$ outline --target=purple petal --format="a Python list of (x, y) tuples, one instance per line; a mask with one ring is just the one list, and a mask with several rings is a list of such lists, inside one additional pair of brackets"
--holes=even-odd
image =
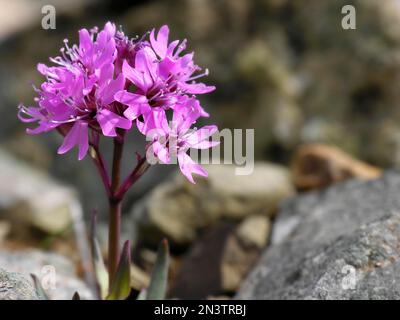
[(124, 60), (122, 68), (123, 75), (134, 84), (134, 85), (140, 89), (145, 92), (147, 89), (147, 87), (144, 81), (142, 74), (130, 66), (126, 60)]
[(167, 148), (163, 143), (162, 145), (159, 141), (155, 141), (152, 145), (153, 152), (154, 152), (157, 157), (161, 162), (165, 164), (169, 164), (170, 162), (170, 156)]
[(114, 99), (119, 102), (128, 106), (128, 108), (124, 111), (124, 115), (127, 119), (132, 120), (136, 119), (136, 118), (145, 113), (149, 112), (151, 107), (148, 104), (146, 96), (131, 93), (125, 90), (121, 90), (114, 95)]
[(145, 91), (153, 85), (154, 81), (157, 77), (156, 70), (157, 67), (155, 63), (154, 64), (155, 57), (151, 57), (147, 49), (142, 49), (136, 53), (135, 62), (135, 69), (139, 72), (142, 79), (143, 86), (143, 90)]
[(209, 141), (209, 137), (214, 134), (218, 130), (217, 126), (213, 125), (209, 125), (211, 126), (205, 126), (198, 130), (190, 134), (186, 141), (190, 146), (191, 148), (202, 149), (206, 149), (211, 148), (219, 144), (219, 142), (213, 141)]
[(215, 90), (216, 89), (215, 86), (208, 86), (202, 83), (196, 83), (190, 84), (182, 82), (181, 82), (179, 86), (185, 93), (192, 94), (203, 94), (211, 92)]
[(92, 48), (93, 45), (91, 37), (87, 29), (81, 29), (79, 32), (79, 46), (81, 50), (85, 53), (89, 52)]
[(58, 150), (58, 154), (63, 154), (67, 152), (72, 149), (77, 144), (79, 149), (78, 157), (79, 161), (83, 159), (87, 153), (89, 145), (88, 140), (88, 124), (83, 121), (76, 121), (67, 134), (64, 139), (63, 143)]
[(153, 29), (150, 34), (150, 42), (153, 49), (157, 54), (160, 58), (164, 58), (167, 52), (168, 45), (169, 29), (167, 25), (163, 25), (160, 29), (157, 35), (157, 37), (155, 40), (155, 30)]
[(166, 55), (168, 56), (172, 56), (174, 52), (174, 51), (178, 45), (179, 44), (179, 40), (174, 40), (176, 41), (173, 41), (169, 44)]
[(159, 67), (159, 72), (160, 76), (164, 79), (168, 78), (169, 75), (173, 72), (176, 65), (176, 62), (168, 57), (164, 58), (159, 64), (158, 69)]
[(195, 181), (193, 180), (192, 173), (197, 174), (206, 177), (208, 176), (208, 173), (204, 170), (202, 166), (196, 163), (184, 152), (180, 152), (179, 154), (178, 152), (178, 160), (179, 166), (181, 171), (185, 176), (191, 183), (195, 184)]
[(52, 124), (45, 121), (40, 121), (39, 124), (39, 126), (33, 129), (29, 128), (26, 129), (27, 134), (34, 135), (49, 131), (49, 130), (53, 129), (59, 125), (55, 124)]
[(167, 118), (165, 112), (162, 108), (152, 108), (150, 112), (143, 114), (144, 122), (137, 121), (137, 125), (138, 129), (142, 134), (146, 135), (147, 138), (152, 139), (156, 136), (164, 135), (169, 132), (170, 128), (169, 129)]
[(105, 109), (103, 109), (99, 112), (98, 112), (96, 117), (99, 124), (101, 128), (103, 133), (105, 136), (114, 137), (117, 135), (115, 129), (118, 128), (126, 129), (127, 130), (131, 128), (132, 122), (129, 120), (114, 113), (109, 110)]
[(108, 36), (110, 38), (114, 37), (114, 36), (116, 32), (116, 27), (114, 23), (111, 23), (110, 21), (105, 24), (104, 29)]
[(123, 75), (124, 74), (119, 74), (119, 75), (116, 80), (111, 80), (107, 86), (105, 86), (98, 91), (98, 99), (102, 101), (103, 106), (105, 106), (110, 104), (114, 101), (114, 95), (118, 92), (122, 90), (125, 84), (125, 79)]
[(105, 65), (97, 71), (99, 72), (98, 79), (98, 83), (100, 87), (104, 86), (110, 79), (113, 79), (114, 69), (114, 65), (112, 64), (109, 64)]
[(174, 110), (172, 122), (174, 127), (176, 127), (179, 134), (184, 134), (196, 121), (201, 115), (200, 111), (197, 107), (197, 100), (193, 99), (187, 99), (182, 105), (178, 105)]

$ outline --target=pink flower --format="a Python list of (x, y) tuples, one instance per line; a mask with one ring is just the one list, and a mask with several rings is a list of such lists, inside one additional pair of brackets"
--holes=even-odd
[(151, 121), (154, 125), (154, 130), (147, 130), (147, 137), (152, 140), (148, 148), (148, 152), (153, 153), (160, 162), (167, 164), (171, 164), (174, 157), (176, 157), (181, 171), (191, 183), (195, 183), (191, 174), (196, 174), (207, 177), (207, 173), (202, 166), (194, 162), (187, 153), (190, 148), (199, 149), (205, 149), (212, 148), (220, 143), (208, 139), (217, 131), (217, 127), (214, 125), (205, 126), (199, 129), (190, 129), (200, 116), (199, 109), (194, 106), (196, 99), (186, 100), (186, 104), (180, 106), (174, 110), (172, 122), (169, 125), (164, 111), (160, 109), (156, 110), (152, 113), (153, 117)]
[(117, 54), (115, 34), (115, 26), (108, 22), (102, 31), (93, 30), (89, 32), (86, 28), (79, 31), (80, 46), (75, 45), (70, 48), (65, 40), (66, 48), (61, 49), (62, 57), (50, 58), (57, 65), (53, 67), (49, 67), (43, 64), (38, 64), (38, 71), (46, 77), (46, 81), (42, 83), (41, 88), (36, 90), (38, 94), (38, 107), (28, 107), (20, 106), (19, 117), (23, 122), (38, 122), (39, 126), (34, 129), (27, 129), (28, 134), (37, 134), (58, 128), (62, 131), (67, 132), (62, 145), (57, 152), (63, 154), (78, 145), (79, 151), (79, 160), (84, 158), (89, 147), (88, 130), (91, 129), (101, 131), (104, 136), (113, 137), (117, 136), (116, 128), (131, 129), (132, 122), (124, 117), (114, 98), (115, 93), (122, 90), (125, 85), (125, 79), (122, 73), (116, 74), (114, 70), (114, 64)]
[(165, 25), (160, 28), (156, 38), (154, 28), (150, 34), (150, 42), (153, 49), (156, 54), (160, 59), (160, 69), (165, 78), (170, 78), (170, 81), (175, 83), (178, 88), (184, 92), (190, 94), (199, 94), (208, 93), (215, 90), (215, 86), (207, 86), (201, 83), (194, 82), (194, 80), (208, 74), (207, 68), (203, 74), (194, 75), (194, 73), (201, 70), (201, 68), (194, 64), (193, 60), (194, 52), (180, 56), (181, 52), (186, 49), (186, 39), (179, 43), (179, 40), (175, 40), (168, 44), (169, 32), (169, 27)]
[[(205, 171), (186, 154), (189, 148), (211, 148), (217, 144), (209, 140), (210, 135), (217, 130), (215, 126), (208, 126), (192, 132), (189, 128), (201, 117), (209, 117), (195, 96), (213, 91), (215, 87), (199, 83), (198, 79), (208, 74), (208, 70), (202, 73), (197, 73), (202, 69), (193, 62), (193, 53), (181, 54), (186, 47), (186, 40), (168, 43), (169, 31), (167, 26), (161, 27), (157, 34), (154, 29), (139, 40), (130, 39), (111, 22), (107, 22), (102, 30), (95, 28), (91, 30), (83, 29), (79, 30), (79, 44), (69, 46), (67, 39), (59, 57), (49, 58), (53, 65), (38, 64), (37, 69), (47, 79), (37, 88), (36, 106), (20, 105), (18, 115), (21, 121), (28, 123), (37, 123), (36, 127), (27, 129), (27, 134), (37, 134), (57, 129), (65, 138), (57, 152), (62, 155), (77, 146), (79, 161), (88, 153), (89, 145), (99, 143), (97, 138), (100, 134), (106, 137), (120, 138), (125, 131), (136, 128), (144, 135), (151, 136), (154, 153), (163, 163), (171, 163), (171, 156), (176, 155), (182, 172), (193, 183), (192, 173), (206, 175)], [(172, 113), (172, 127), (167, 124), (168, 113)], [(174, 138), (177, 144), (174, 148)]]
[[(169, 30), (167, 26), (162, 26), (156, 38), (154, 28), (150, 34), (150, 45), (145, 45), (136, 53), (135, 57), (134, 64), (130, 65), (128, 61), (124, 61), (122, 68), (122, 72), (128, 81), (136, 87), (135, 92), (130, 92), (126, 90), (119, 92), (115, 95), (115, 99), (124, 104), (129, 105), (124, 115), (132, 121), (142, 115), (145, 115), (154, 108), (159, 107), (165, 110), (172, 109), (183, 100), (186, 99), (188, 94), (201, 94), (210, 92), (216, 89), (214, 86), (207, 86), (201, 83), (196, 83), (195, 80), (209, 73), (207, 69), (205, 73), (193, 76), (193, 74), (202, 69), (193, 63), (193, 52), (180, 57), (180, 53), (186, 48), (186, 39), (179, 45), (179, 41), (174, 41), (168, 45), (168, 40)], [(198, 104), (202, 116), (209, 116)]]

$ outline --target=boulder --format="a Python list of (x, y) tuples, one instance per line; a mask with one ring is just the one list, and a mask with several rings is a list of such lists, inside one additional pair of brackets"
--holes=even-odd
[[(74, 293), (77, 291), (82, 299), (94, 299), (94, 294), (85, 283), (76, 276), (75, 265), (65, 257), (56, 253), (44, 252), (37, 250), (9, 251), (0, 250), (0, 267), (10, 272), (18, 273), (30, 280), (30, 274), (35, 274), (41, 282), (44, 289), (51, 300), (71, 300)], [(12, 296), (18, 296), (18, 290), (13, 293), (8, 293)], [(0, 289), (1, 287), (1, 278), (0, 280)], [(0, 296), (1, 298), (1, 289)]]
[(31, 280), (28, 280), (24, 275), (7, 271), (1, 268), (0, 269), (0, 300), (38, 300), (40, 296), (38, 296)]
[(309, 189), (322, 188), (330, 185), (350, 178), (371, 179), (375, 179), (381, 175), (381, 169), (370, 165), (354, 158), (337, 147), (320, 144), (306, 144), (301, 146), (297, 149), (292, 161), (291, 170), (294, 182), (297, 188), (302, 189)]
[(12, 221), (14, 226), (32, 226), (50, 234), (63, 231), (70, 226), (73, 220), (72, 211), (72, 205), (77, 202), (77, 197), (73, 189), (62, 184), (56, 181), (44, 173), (16, 159), (3, 149), (0, 149), (0, 166), (2, 169), (0, 172), (0, 219)]
[(266, 245), (269, 237), (270, 227), (270, 223), (267, 217), (261, 216), (252, 216), (245, 219), (227, 239), (224, 248), (220, 267), (222, 292), (227, 292), (232, 293), (236, 292), (243, 280), (254, 265), (258, 259), (262, 250)]
[(179, 171), (165, 182), (156, 187), (149, 195), (134, 206), (132, 213), (134, 224), (138, 228), (140, 237), (145, 241), (158, 243), (162, 236), (166, 236), (174, 243), (181, 245), (188, 244), (197, 238), (199, 231), (208, 226), (213, 225), (221, 219), (225, 219), (239, 221), (254, 214), (270, 217), (274, 215), (280, 202), (295, 193), (288, 170), (281, 166), (268, 163), (256, 163), (252, 174), (245, 176), (235, 175), (235, 165), (210, 165), (205, 167), (209, 174), (207, 179), (196, 178), (197, 184), (192, 186)]
[(400, 299), (400, 275), (400, 253), (398, 249), (400, 241), (400, 199), (398, 195), (400, 188), (400, 171), (389, 171), (377, 180), (367, 181), (353, 180), (339, 184), (319, 192), (311, 192), (288, 201), (283, 205), (273, 230), (271, 246), (265, 251), (257, 265), (240, 288), (237, 298), (242, 299)]

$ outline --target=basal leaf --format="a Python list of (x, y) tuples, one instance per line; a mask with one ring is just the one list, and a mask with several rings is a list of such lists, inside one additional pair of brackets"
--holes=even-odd
[(168, 275), (169, 263), (169, 250), (168, 243), (165, 238), (161, 243), (159, 247), (155, 264), (152, 274), (150, 284), (147, 291), (146, 300), (158, 300), (165, 299), (166, 295)]
[(130, 262), (131, 264), (130, 255), (130, 243), (128, 239), (124, 244), (116, 274), (113, 280), (110, 293), (107, 297), (107, 300), (121, 300), (126, 299), (129, 295), (131, 290), (130, 283)]

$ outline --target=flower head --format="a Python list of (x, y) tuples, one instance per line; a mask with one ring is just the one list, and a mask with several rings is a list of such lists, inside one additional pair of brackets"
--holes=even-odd
[[(91, 30), (83, 29), (79, 30), (79, 44), (69, 46), (67, 39), (58, 56), (49, 60), (55, 65), (38, 64), (37, 69), (46, 79), (37, 90), (36, 106), (19, 106), (19, 117), (21, 121), (29, 123), (36, 122), (38, 127), (26, 130), (30, 134), (37, 134), (57, 129), (65, 138), (57, 153), (64, 154), (77, 145), (79, 159), (83, 159), (88, 151), (89, 145), (93, 143), (91, 133), (108, 137), (118, 138), (120, 132), (136, 127), (145, 136), (156, 129), (160, 133), (153, 136), (150, 145), (156, 148), (156, 155), (166, 163), (171, 154), (165, 153), (165, 143), (170, 143), (173, 137), (177, 138), (176, 151), (181, 170), (192, 182), (191, 172), (205, 176), (205, 172), (186, 155), (187, 148), (209, 148), (215, 144), (201, 140), (204, 128), (189, 134), (190, 126), (194, 124), (198, 118), (208, 116), (197, 99), (197, 95), (212, 92), (216, 88), (196, 81), (209, 73), (207, 69), (204, 73), (193, 61), (193, 53), (182, 54), (186, 46), (186, 40), (169, 42), (169, 28), (163, 25), (157, 33), (154, 29), (141, 38), (130, 39), (112, 23), (108, 22), (101, 31), (96, 28)], [(168, 126), (167, 117), (169, 112), (173, 113), (173, 127)], [(210, 126), (211, 131), (216, 131), (216, 126)], [(163, 137), (166, 142), (161, 143)]]
[(153, 116), (151, 120), (154, 129), (147, 132), (147, 136), (152, 142), (148, 151), (154, 155), (161, 163), (170, 164), (176, 158), (178, 162), (181, 172), (186, 176), (188, 180), (194, 183), (192, 175), (193, 173), (207, 177), (206, 171), (198, 164), (193, 161), (187, 153), (191, 148), (196, 149), (205, 149), (212, 148), (220, 143), (215, 141), (210, 141), (210, 137), (217, 131), (217, 127), (214, 125), (205, 126), (199, 129), (191, 127), (201, 115), (197, 106), (198, 101), (194, 99), (187, 99), (185, 103), (176, 108), (173, 112), (172, 120), (169, 124), (164, 112), (160, 109), (153, 112)]
[(19, 110), (19, 118), (25, 122), (36, 122), (40, 125), (34, 129), (26, 129), (29, 134), (37, 134), (57, 128), (65, 135), (64, 141), (57, 152), (63, 154), (77, 145), (79, 149), (79, 159), (83, 159), (88, 151), (89, 143), (89, 129), (101, 132), (105, 136), (116, 137), (116, 128), (131, 129), (132, 122), (123, 117), (119, 106), (115, 101), (114, 97), (115, 93), (123, 89), (125, 85), (125, 79), (122, 73), (115, 72), (114, 64), (117, 54), (116, 47), (115, 26), (108, 22), (99, 33), (96, 28), (90, 31), (83, 29), (79, 31), (79, 46), (68, 47), (68, 41), (65, 41), (65, 47), (60, 50), (61, 56), (49, 59), (57, 65), (50, 67), (39, 63), (37, 69), (46, 79), (37, 91), (37, 106), (27, 107), (20, 105)]

